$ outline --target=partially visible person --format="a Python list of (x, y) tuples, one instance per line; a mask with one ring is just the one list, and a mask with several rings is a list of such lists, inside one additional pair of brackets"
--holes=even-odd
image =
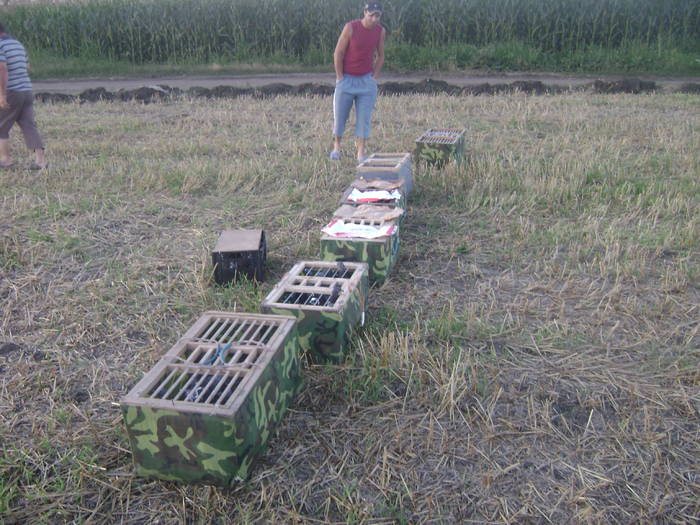
[(26, 52), (22, 44), (10, 36), (6, 31), (4, 26), (0, 22), (0, 168), (8, 168), (15, 164), (11, 157), (9, 143), (9, 132), (15, 122), (20, 126), (27, 147), (34, 152), (34, 161), (29, 165), (29, 169), (36, 170), (41, 170), (47, 167), (43, 142), (36, 125), (33, 104), (32, 84), (28, 75), (28, 60)]
[(334, 147), (329, 159), (338, 160), (341, 154), (341, 142), (347, 120), (353, 104), (355, 105), (356, 127), (356, 145), (358, 161), (364, 161), (366, 154), (366, 142), (370, 133), (372, 112), (377, 98), (377, 80), (384, 63), (384, 43), (386, 30), (379, 24), (383, 12), (381, 4), (377, 2), (370, 2), (365, 5), (363, 18), (349, 22), (344, 27), (338, 40), (334, 53), (334, 65), (336, 76), (336, 84), (334, 96)]

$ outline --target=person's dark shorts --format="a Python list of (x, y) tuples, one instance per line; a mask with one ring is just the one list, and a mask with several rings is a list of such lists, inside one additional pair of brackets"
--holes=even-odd
[(10, 130), (15, 123), (19, 125), (22, 131), (26, 144), (29, 149), (43, 149), (44, 145), (36, 125), (33, 104), (33, 91), (14, 91), (8, 90), (6, 96), (9, 107), (8, 109), (0, 110), (0, 139), (8, 139)]

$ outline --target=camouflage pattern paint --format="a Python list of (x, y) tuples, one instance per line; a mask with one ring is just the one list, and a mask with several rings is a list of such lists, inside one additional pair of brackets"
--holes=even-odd
[(439, 168), (443, 167), (446, 163), (453, 159), (460, 163), (464, 157), (464, 137), (462, 134), (456, 142), (443, 144), (439, 143), (416, 141), (416, 145), (414, 155), (417, 164), (432, 165)]
[(297, 330), (300, 349), (305, 352), (311, 361), (318, 364), (327, 363), (341, 363), (346, 357), (349, 340), (352, 334), (362, 323), (365, 311), (369, 287), (367, 273), (363, 273), (359, 286), (351, 292), (346, 303), (341, 311), (327, 311), (311, 308), (285, 308), (281, 305), (272, 307), (264, 304), (262, 308), (264, 313), (283, 315), (294, 315), (297, 319)]
[(398, 258), (399, 244), (399, 230), (393, 236), (385, 237), (383, 243), (376, 240), (352, 239), (338, 239), (322, 237), (320, 245), (320, 256), (323, 261), (354, 261), (367, 263), (369, 267), (369, 283), (374, 284), (381, 284), (388, 278)]
[(265, 448), (275, 425), (279, 423), (290, 404), (302, 386), (296, 330), (292, 330), (260, 375), (253, 387), (244, 388), (242, 382), (240, 393), (246, 397), (235, 414), (188, 412), (122, 404), (122, 411), (133, 453), (137, 475), (165, 480), (228, 486), (248, 478), (253, 461)]

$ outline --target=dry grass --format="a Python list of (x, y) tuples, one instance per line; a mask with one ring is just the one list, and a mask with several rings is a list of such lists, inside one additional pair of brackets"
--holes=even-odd
[[(274, 282), (297, 260), (317, 255), (319, 232), (352, 176), (352, 163), (328, 163), (330, 99), (288, 98), (152, 104), (39, 105), (40, 125), (50, 144), (51, 170), (38, 176), (19, 170), (0, 172), (0, 343), (5, 342), (0, 359), (0, 522), (15, 523), (692, 523), (700, 519), (700, 249), (700, 156), (700, 105), (693, 95), (597, 96), (579, 94), (553, 97), (501, 96), (484, 98), (410, 97), (380, 99), (372, 145), (375, 150), (411, 150), (413, 139), (430, 126), (467, 127), (471, 161), (439, 172), (419, 172), (394, 279), (372, 292), (369, 322), (346, 365), (308, 369), (306, 386), (246, 484), (229, 490), (135, 479), (117, 401), (205, 309), (254, 310)], [(270, 278), (264, 286), (211, 287), (209, 253), (221, 229), (263, 226), (268, 235)], [(14, 151), (23, 150), (15, 131)]]

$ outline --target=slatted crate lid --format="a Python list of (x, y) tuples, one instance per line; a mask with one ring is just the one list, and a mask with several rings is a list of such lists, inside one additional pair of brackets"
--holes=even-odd
[(358, 164), (356, 170), (360, 172), (367, 170), (396, 170), (401, 169), (402, 165), (410, 163), (411, 157), (411, 153), (376, 153), (372, 154), (364, 161)]
[(465, 129), (440, 129), (436, 128), (434, 129), (430, 129), (423, 133), (416, 141), (419, 143), (442, 144), (456, 144), (465, 132)]
[(358, 206), (354, 206), (349, 204), (343, 204), (334, 212), (333, 216), (337, 218), (348, 219), (372, 219), (380, 221), (396, 220), (401, 218), (404, 213), (403, 209), (399, 207), (395, 207), (385, 204), (362, 204)]
[(261, 306), (272, 308), (276, 307), (317, 310), (339, 312), (343, 310), (351, 294), (359, 285), (363, 276), (369, 272), (367, 263), (351, 262), (301, 261), (287, 272), (263, 301)]
[(183, 412), (230, 416), (236, 412), (264, 369), (292, 331), (296, 320), (289, 316), (219, 312), (207, 312), (196, 321), (192, 327), (132, 389), (122, 400), (122, 404)]

